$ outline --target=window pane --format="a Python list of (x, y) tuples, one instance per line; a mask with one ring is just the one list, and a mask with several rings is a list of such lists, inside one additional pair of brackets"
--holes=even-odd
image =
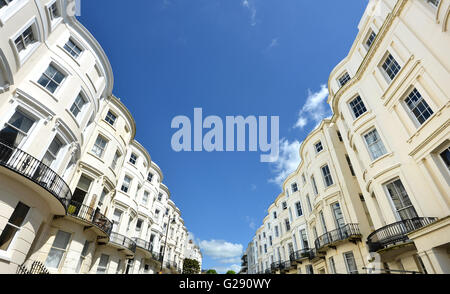
[(48, 257), (47, 257), (45, 265), (49, 268), (58, 268), (61, 260), (64, 253), (64, 251), (54, 248), (52, 248), (49, 253)]

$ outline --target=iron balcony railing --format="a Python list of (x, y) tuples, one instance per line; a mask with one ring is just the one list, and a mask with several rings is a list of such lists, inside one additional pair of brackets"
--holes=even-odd
[(145, 250), (146, 250), (151, 253), (153, 259), (157, 261), (161, 261), (161, 256), (159, 253), (153, 252), (153, 245), (149, 242), (139, 238), (135, 237), (133, 239), (136, 244), (136, 246)]
[(111, 232), (110, 237), (110, 242), (124, 247), (126, 248), (134, 253), (136, 252), (136, 243), (131, 239), (123, 235), (119, 234), (115, 232)]
[(317, 249), (315, 248), (311, 249), (310, 248), (309, 255), (309, 260), (312, 260), (318, 256)]
[(67, 214), (78, 218), (88, 222), (94, 225), (101, 230), (106, 234), (110, 236), (112, 229), (113, 223), (107, 217), (100, 213), (99, 209), (94, 210), (94, 209), (88, 206), (82, 204), (78, 202), (71, 200), (67, 210)]
[(271, 265), (271, 270), (274, 271), (279, 270), (281, 266), (281, 262), (273, 262)]
[(281, 262), (280, 265), (280, 270), (282, 271), (286, 271), (284, 270), (288, 271), (289, 270), (291, 266), (291, 262), (289, 261), (283, 261), (285, 262)]
[(301, 260), (307, 258), (309, 258), (310, 254), (310, 249), (308, 248), (307, 248), (291, 253), (290, 256), (290, 261), (292, 262)]
[(384, 248), (391, 245), (409, 240), (407, 234), (411, 232), (426, 226), (436, 221), (438, 219), (434, 217), (419, 217), (411, 219), (403, 220), (402, 221), (385, 226), (375, 231), (368, 236), (367, 243), (370, 252), (375, 252)]
[(319, 237), (315, 240), (315, 246), (318, 250), (328, 245), (335, 243), (335, 242), (344, 240), (348, 239), (352, 237), (356, 237), (360, 238), (361, 234), (359, 230), (358, 224), (347, 224), (335, 230), (326, 233)]
[(266, 269), (265, 272), (265, 274), (271, 274), (271, 269)]
[(29, 154), (17, 148), (11, 147), (0, 142), (0, 165), (10, 170), (19, 174), (32, 181), (46, 190), (59, 200), (66, 211), (70, 200), (72, 198), (72, 194), (68, 185), (58, 174), (42, 162)]

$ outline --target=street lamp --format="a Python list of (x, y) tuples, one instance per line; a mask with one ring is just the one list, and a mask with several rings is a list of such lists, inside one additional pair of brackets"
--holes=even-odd
[(162, 274), (163, 268), (164, 257), (165, 253), (165, 249), (167, 245), (167, 240), (168, 234), (170, 223), (175, 224), (176, 222), (176, 220), (175, 215), (172, 220), (169, 216), (169, 219), (166, 232), (166, 236), (164, 245), (162, 255), (161, 263), (160, 274)]

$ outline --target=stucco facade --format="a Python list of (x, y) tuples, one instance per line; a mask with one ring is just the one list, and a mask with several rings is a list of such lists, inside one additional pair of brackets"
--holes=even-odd
[(450, 59), (448, 52), (450, 45), (449, 20), (450, 1), (436, 1), (372, 0), (369, 4), (359, 24), (359, 32), (349, 54), (332, 72), (329, 79), (329, 103), (333, 111), (332, 119), (326, 119), (303, 141), (300, 151), (301, 162), (296, 171), (285, 180), (282, 192), (268, 209), (268, 215), (255, 235), (258, 242), (263, 229), (270, 226), (268, 241), (273, 249), (256, 248), (259, 254), (254, 273), (365, 273), (369, 267), (383, 273), (421, 272), (426, 273), (450, 273), (449, 197), (450, 171), (449, 95)]
[[(51, 273), (141, 273), (155, 273), (161, 271), (174, 273), (181, 272), (186, 247), (188, 232), (181, 217), (181, 212), (170, 198), (170, 191), (163, 183), (163, 173), (145, 148), (135, 140), (136, 126), (133, 117), (120, 100), (112, 94), (114, 80), (111, 66), (102, 48), (89, 32), (70, 13), (70, 0), (16, 0), (1, 6), (0, 11), (0, 252), (0, 273), (15, 273), (19, 266), (28, 267), (34, 262), (40, 262)], [(169, 235), (166, 243), (167, 226)]]

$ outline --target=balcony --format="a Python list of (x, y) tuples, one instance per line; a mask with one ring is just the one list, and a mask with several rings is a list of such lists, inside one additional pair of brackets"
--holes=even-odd
[(136, 248), (141, 250), (144, 251), (146, 258), (151, 259), (154, 261), (159, 262), (161, 262), (161, 255), (158, 253), (153, 252), (153, 246), (151, 243), (139, 238), (133, 238), (133, 240), (136, 244)]
[(30, 189), (36, 190), (37, 195), (40, 191), (36, 188), (35, 184), (44, 189), (41, 194), (45, 195), (49, 192), (52, 196), (48, 200), (52, 212), (57, 215), (66, 215), (68, 205), (72, 195), (70, 189), (66, 182), (55, 172), (42, 162), (29, 154), (17, 148), (8, 146), (0, 142), (0, 166), (1, 166), (12, 172), (10, 176), (19, 175), (31, 181)]
[(362, 236), (359, 230), (358, 224), (348, 224), (335, 230), (326, 233), (315, 240), (315, 246), (318, 251), (327, 247), (336, 249), (336, 244), (340, 242), (348, 240), (352, 242), (356, 243), (356, 241), (360, 241)]
[(273, 262), (271, 265), (271, 272), (274, 273), (279, 270), (281, 269), (281, 262)]
[(296, 265), (298, 263), (302, 264), (302, 261), (309, 258), (310, 256), (310, 249), (308, 248), (307, 248), (291, 253), (290, 256), (290, 260), (292, 265)]
[(119, 252), (120, 251), (124, 251), (128, 258), (132, 258), (134, 255), (136, 251), (136, 243), (131, 239), (123, 235), (121, 235), (113, 231), (110, 235), (110, 244), (113, 246), (118, 247)]
[(431, 217), (419, 217), (416, 218), (405, 220), (385, 226), (375, 231), (368, 236), (367, 243), (370, 252), (376, 252), (380, 250), (384, 249), (391, 245), (408, 241), (409, 239), (407, 235), (412, 232), (419, 229), (424, 227), (438, 220), (437, 218)]
[(271, 274), (271, 269), (266, 269), (264, 273), (265, 274)]
[(113, 223), (97, 209), (96, 211), (92, 208), (75, 201), (71, 200), (68, 207), (67, 211), (67, 215), (68, 215), (77, 219), (84, 223), (88, 224), (85, 229), (93, 228), (97, 230), (97, 234), (105, 238), (109, 238), (112, 230)]
[(280, 271), (282, 274), (290, 271), (291, 267), (291, 262), (289, 261), (285, 261), (280, 263)]

